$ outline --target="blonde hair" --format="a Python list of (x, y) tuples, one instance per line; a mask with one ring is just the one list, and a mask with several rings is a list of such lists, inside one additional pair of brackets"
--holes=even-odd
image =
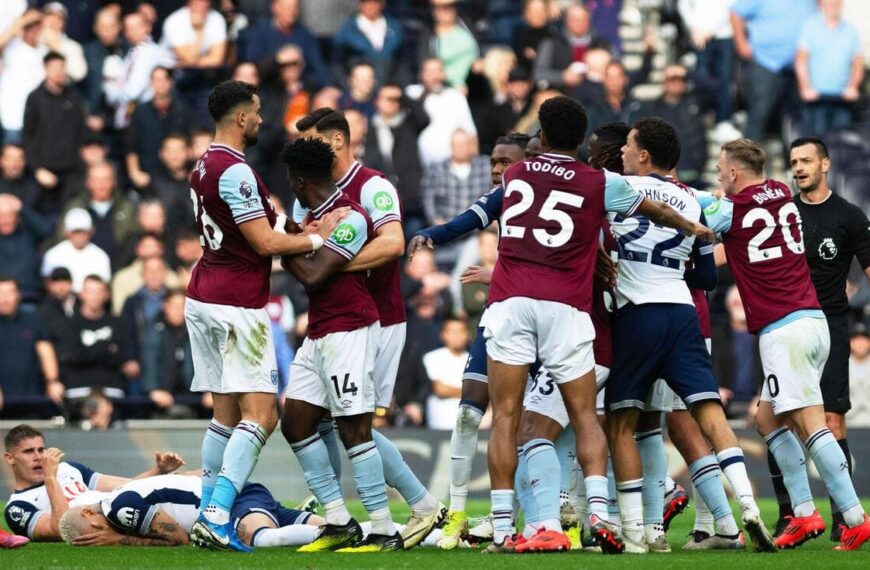
[(517, 62), (516, 56), (512, 49), (502, 46), (494, 46), (487, 51), (483, 59), (483, 74), (488, 80), (494, 94), (498, 94), (503, 92), (511, 69), (515, 67)]
[(762, 145), (750, 139), (745, 138), (741, 138), (722, 145), (721, 151), (725, 153), (729, 160), (738, 162), (748, 170), (754, 174), (762, 174), (764, 169), (765, 159), (765, 151)]
[(85, 528), (86, 520), (81, 515), (83, 508), (81, 505), (76, 507), (72, 507), (63, 514), (59, 522), (59, 530), (61, 538), (67, 543), (72, 545), (75, 538), (85, 534)]

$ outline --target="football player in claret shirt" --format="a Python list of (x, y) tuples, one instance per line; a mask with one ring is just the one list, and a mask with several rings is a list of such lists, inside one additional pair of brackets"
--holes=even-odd
[(259, 98), (254, 86), (238, 81), (226, 81), (216, 86), (209, 95), (208, 109), (216, 125), (215, 140), (197, 162), (190, 177), (191, 197), (204, 254), (194, 267), (188, 287), (185, 315), (191, 341), (194, 369), (191, 391), (213, 393), (214, 416), (206, 431), (202, 449), (203, 477), (202, 514), (193, 527), (194, 543), (217, 548), (250, 551), (236, 536), (229, 519), (233, 501), (256, 465), (260, 451), (278, 421), (274, 397), (278, 383), (277, 363), (271, 333), (271, 322), (264, 308), (268, 300), (272, 256), (308, 252), (319, 249), (346, 212), (336, 210), (322, 220), (315, 234), (289, 235), (273, 229), (278, 219), (264, 183), (245, 160), (244, 149), (256, 143), (261, 119)]
[(704, 213), (712, 229), (721, 235), (728, 263), (745, 308), (749, 332), (758, 335), (764, 380), (755, 423), (780, 469), (795, 513), (785, 530), (776, 540), (778, 547), (792, 548), (824, 532), (826, 525), (815, 508), (806, 472), (804, 454), (797, 439), (786, 423), (802, 438), (828, 491), (844, 520), (839, 550), (855, 550), (870, 538), (870, 518), (865, 514), (850, 478), (846, 457), (826, 424), (820, 380), (829, 353), (830, 339), (825, 316), (820, 307), (805, 256), (800, 214), (787, 186), (775, 180), (763, 178), (764, 150), (757, 142), (740, 138), (722, 146), (717, 165), (720, 183), (727, 196), (721, 200), (701, 199), (706, 206)]
[[(401, 290), (399, 260), (404, 250), (401, 204), (396, 189), (382, 173), (364, 166), (355, 160), (351, 151), (349, 124), (343, 113), (329, 108), (320, 108), (297, 121), (296, 125), (302, 136), (317, 138), (330, 145), (335, 155), (331, 177), (340, 191), (362, 206), (372, 221), (374, 233), (370, 240), (341, 271), (368, 271), (369, 288), (378, 307), (380, 328), (374, 373), (377, 409), (389, 409), (406, 335), (406, 309)], [(404, 547), (409, 549), (422, 541), (445, 516), (446, 508), (429, 493), (406, 464), (396, 446), (378, 431), (373, 430), (372, 435), (383, 459), (385, 481), (401, 494), (411, 508), (411, 515), (402, 534)], [(330, 452), (333, 469), (340, 478), (341, 468), (339, 447), (331, 417), (321, 420), (319, 432)], [(301, 223), (308, 212), (297, 199), (293, 212), (295, 222)]]
[[(383, 461), (371, 434), (377, 394), (373, 373), (380, 335), (379, 313), (365, 273), (341, 271), (374, 235), (372, 221), (363, 208), (338, 189), (332, 180), (333, 154), (329, 145), (317, 139), (304, 138), (286, 146), (280, 157), (286, 166), (291, 190), (309, 211), (303, 223), (316, 222), (338, 207), (351, 207), (351, 211), (316, 254), (284, 257), (281, 264), (305, 286), (309, 299), (308, 333), (292, 364), (282, 423), (282, 432), (299, 460), (309, 487), (323, 507), (327, 524), (318, 538), (303, 551), (334, 550), (357, 552), (401, 550), (404, 540), (392, 520), (387, 501)], [(360, 498), (372, 521), (372, 533), (363, 538), (360, 526), (347, 511), (336, 475), (330, 463), (328, 450), (316, 427), (327, 411), (332, 414), (349, 457)]]
[[(587, 496), (606, 497), (607, 443), (596, 416), (596, 384), (593, 352), (594, 328), (590, 318), (593, 290), (592, 283), (602, 224), (607, 210), (629, 215), (637, 211), (660, 224), (700, 236), (710, 236), (708, 228), (685, 219), (663, 203), (646, 199), (631, 188), (621, 176), (589, 167), (575, 158), (588, 124), (584, 107), (569, 97), (557, 97), (544, 102), (539, 112), (543, 146), (552, 150), (507, 168), (504, 177), (504, 197), (498, 260), (493, 274), (488, 307), (482, 322), (487, 345), (490, 394), (494, 411), (493, 428), (489, 449), (494, 536), (491, 551), (512, 550), (515, 544), (512, 534), (514, 472), (517, 467), (517, 432), (529, 368), (539, 358), (562, 394), (578, 443), (577, 450), (585, 477)], [(534, 490), (542, 526), (530, 542), (539, 550), (565, 547), (559, 517), (558, 486), (553, 500), (550, 485), (538, 485)], [(606, 524), (606, 502), (590, 503), (590, 530), (606, 551), (619, 552), (625, 547)], [(534, 457), (528, 457), (529, 480), (541, 479), (542, 471), (559, 471), (558, 457), (551, 442), (534, 439)]]
[[(604, 396), (609, 411), (608, 436), (613, 459), (624, 540), (628, 551), (670, 552), (663, 526), (664, 479), (667, 475), (666, 456), (660, 433), (660, 412), (673, 409), (674, 392), (686, 403), (698, 425), (689, 424), (685, 429), (703, 432), (716, 452), (715, 457), (701, 440), (702, 454), (686, 457), (692, 479), (716, 515), (716, 534), (733, 549), (744, 547), (720, 480), (720, 464), (740, 503), (743, 520), (758, 551), (776, 551), (776, 545), (762, 522), (746, 470), (743, 453), (725, 417), (705, 340), (702, 334), (696, 308), (684, 277), (687, 261), (703, 258), (708, 288), (715, 288), (716, 274), (711, 246), (702, 258), (700, 241), (652, 223), (643, 214), (610, 216), (612, 231), (619, 245), (617, 309), (612, 322), (614, 363)], [(680, 149), (678, 136), (673, 126), (658, 117), (645, 117), (635, 123), (622, 150), (627, 182), (643, 196), (668, 203), (684, 217), (704, 223), (700, 205), (692, 195), (667, 176)], [(654, 411), (655, 421), (637, 433), (639, 419), (643, 410)], [(659, 378), (664, 379), (663, 398), (649, 398)], [(644, 483), (641, 498), (641, 475)]]

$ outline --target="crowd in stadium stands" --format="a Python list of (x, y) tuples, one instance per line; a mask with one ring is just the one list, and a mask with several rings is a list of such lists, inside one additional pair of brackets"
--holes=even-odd
[[(865, 208), (869, 205), (870, 107), (862, 96), (865, 54), (859, 29), (841, 16), (841, 0), (676, 0), (657, 2), (620, 0), (114, 0), (2, 0), (0, 12), (0, 417), (68, 417), (98, 428), (124, 418), (209, 417), (209, 401), (188, 391), (193, 366), (184, 318), (184, 288), (201, 251), (189, 198), (188, 171), (212, 141), (205, 99), (214, 84), (230, 77), (259, 85), (263, 120), (258, 142), (246, 155), (284, 209), (294, 200), (276, 157), (284, 144), (298, 136), (294, 122), (313, 109), (327, 106), (345, 110), (357, 159), (393, 178), (403, 201), (406, 235), (454, 216), (491, 188), (488, 155), (497, 137), (513, 131), (535, 133), (540, 103), (562, 92), (579, 99), (589, 111), (589, 132), (606, 123), (657, 115), (674, 124), (682, 140), (679, 178), (696, 187), (710, 189), (709, 149), (743, 134), (757, 140), (788, 141), (800, 134), (823, 136), (832, 150), (832, 188)], [(456, 277), (468, 264), (494, 265), (498, 235), (487, 232), (456, 246), (420, 252), (404, 267), (402, 286), (409, 311), (408, 336), (392, 409), (380, 422), (450, 429), (455, 421), (443, 410), (456, 409), (465, 354), (487, 295), (481, 285), (460, 285)], [(757, 359), (733, 357), (756, 350), (727, 268), (712, 299), (714, 359), (721, 385), (739, 402), (755, 397), (761, 375)], [(270, 304), (282, 382), (305, 333), (307, 302), (301, 285), (275, 265)], [(870, 320), (870, 293), (865, 279), (855, 279), (848, 290), (856, 328)], [(857, 328), (853, 340), (853, 382), (868, 387), (868, 336)], [(855, 407), (870, 415), (867, 390), (854, 389)], [(623, 30), (634, 28), (636, 41), (623, 41)], [(653, 77), (656, 89), (635, 90)], [(845, 0), (846, 13), (862, 2)]]

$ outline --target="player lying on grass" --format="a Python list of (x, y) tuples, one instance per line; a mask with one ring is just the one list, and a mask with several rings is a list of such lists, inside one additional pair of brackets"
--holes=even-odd
[[(5, 461), (11, 467), (14, 478), (15, 490), (7, 501), (4, 513), (7, 525), (15, 534), (24, 536), (36, 541), (57, 541), (61, 539), (58, 525), (61, 517), (67, 509), (69, 502), (90, 491), (110, 491), (132, 480), (128, 478), (99, 473), (80, 463), (62, 461), (64, 453), (56, 448), (45, 449), (45, 437), (41, 432), (25, 423), (11, 429), (5, 436)], [(134, 479), (169, 473), (185, 465), (179, 454), (155, 452), (155, 466), (138, 475)]]

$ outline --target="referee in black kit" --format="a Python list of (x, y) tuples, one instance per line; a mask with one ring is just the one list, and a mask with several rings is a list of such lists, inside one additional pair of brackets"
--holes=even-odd
[[(831, 191), (827, 179), (830, 163), (827, 147), (819, 138), (806, 137), (793, 140), (790, 149), (790, 165), (799, 193), (793, 198), (802, 218), (803, 238), (807, 261), (820, 304), (826, 316), (830, 333), (830, 353), (822, 376), (821, 383), (827, 426), (838, 441), (847, 459), (850, 473), (852, 468), (847, 439), (845, 415), (851, 407), (849, 392), (849, 370), (850, 340), (847, 320), (848, 304), (846, 293), (846, 281), (854, 256), (870, 280), (870, 223), (865, 213), (858, 207)], [(792, 510), (774, 458), (769, 454), (768, 458), (780, 505), (780, 521)], [(832, 524), (832, 540), (839, 540), (839, 526), (843, 521), (841, 513), (834, 512)]]

